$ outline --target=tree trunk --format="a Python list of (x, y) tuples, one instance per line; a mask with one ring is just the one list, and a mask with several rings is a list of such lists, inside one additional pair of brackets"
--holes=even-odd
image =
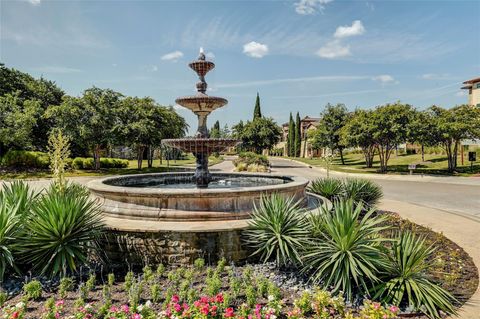
[(94, 147), (94, 162), (95, 170), (99, 170), (100, 168), (100, 152), (101, 148), (99, 144), (96, 144)]
[(148, 146), (147, 155), (147, 162), (148, 168), (152, 168), (153, 166), (153, 153), (154, 151), (152, 146), (150, 145)]
[(137, 148), (137, 167), (140, 171), (142, 169), (143, 157), (144, 152), (145, 148), (145, 146), (143, 145), (139, 145)]
[(159, 157), (160, 167), (163, 163), (163, 147), (160, 147), (159, 152)]
[(372, 168), (373, 166), (373, 160), (375, 152), (375, 146), (367, 146), (369, 147), (362, 148), (363, 154), (364, 152), (365, 163), (367, 168)]
[(424, 153), (425, 155), (424, 150), (424, 144), (421, 144), (421, 148), (422, 162), (425, 162), (425, 160)]
[(341, 148), (339, 148), (339, 151), (341, 159), (342, 165), (346, 165), (345, 164), (343, 153), (343, 149)]

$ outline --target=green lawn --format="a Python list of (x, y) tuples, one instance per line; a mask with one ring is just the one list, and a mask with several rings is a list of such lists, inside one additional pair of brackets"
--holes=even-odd
[[(425, 154), (425, 162), (422, 163), (421, 154), (403, 155), (396, 156), (393, 152), (388, 163), (388, 174), (409, 174), (408, 164), (417, 164), (417, 169), (413, 172), (416, 174), (428, 174), (451, 175), (447, 170), (447, 159), (445, 155)], [(363, 155), (361, 154), (348, 154), (344, 156), (345, 160), (345, 165), (341, 164), (340, 157), (336, 157), (333, 161), (331, 169), (337, 171), (355, 173), (378, 173), (380, 168), (378, 156), (375, 156), (374, 161), (373, 168), (366, 168)], [(480, 161), (475, 162), (472, 171), (470, 167), (470, 162), (468, 162), (468, 154), (464, 154), (464, 165), (461, 165), (461, 156), (458, 157), (458, 163), (457, 172), (453, 175), (458, 176), (471, 176), (480, 174)], [(325, 162), (320, 158), (294, 158), (294, 159), (313, 166), (318, 166), (325, 167)]]
[[(137, 170), (137, 160), (130, 160), (128, 168), (118, 168), (100, 169), (99, 171), (91, 170), (69, 170), (65, 173), (67, 177), (88, 176), (120, 175), (129, 174), (150, 173), (163, 172), (182, 169), (183, 168), (188, 167), (193, 169), (195, 162), (193, 155), (189, 155), (187, 159), (179, 160), (172, 160), (168, 161), (164, 160), (161, 165), (158, 159), (153, 162), (153, 167), (148, 169), (146, 160), (143, 161), (142, 170)], [(52, 177), (51, 171), (45, 170), (11, 170), (2, 171), (0, 167), (0, 180), (36, 178), (48, 178)], [(211, 156), (209, 159), (209, 165), (214, 165), (223, 161), (223, 157), (217, 157)]]

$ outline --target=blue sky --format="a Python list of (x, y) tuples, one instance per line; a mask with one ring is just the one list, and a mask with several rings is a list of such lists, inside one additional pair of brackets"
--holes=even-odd
[[(196, 76), (186, 65), (198, 55), (199, 46), (203, 47), (217, 67), (207, 75), (209, 94), (227, 98), (230, 102), (225, 108), (215, 111), (209, 118), (210, 126), (216, 119), (229, 124), (251, 118), (256, 92), (260, 92), (263, 113), (281, 123), (287, 121), (290, 110), (302, 115), (318, 116), (326, 103), (345, 103), (349, 109), (366, 108), (398, 100), (422, 108), (435, 104), (447, 107), (467, 102), (466, 94), (459, 89), (462, 81), (480, 76), (480, 1), (341, 1), (337, 0), (253, 1), (53, 1), (40, 0), (10, 1), (1, 0), (0, 60), (8, 66), (56, 81), (68, 94), (77, 95), (92, 85), (113, 89), (128, 95), (151, 96), (163, 105), (174, 104), (175, 97), (193, 94)], [(178, 109), (194, 128), (195, 119), (189, 110)]]

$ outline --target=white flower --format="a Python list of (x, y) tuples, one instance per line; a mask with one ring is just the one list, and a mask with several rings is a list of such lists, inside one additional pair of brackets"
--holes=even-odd
[(149, 299), (145, 304), (145, 305), (147, 308), (151, 308), (152, 304), (152, 303)]
[(17, 308), (24, 308), (25, 304), (24, 302), (19, 302), (14, 306)]
[(84, 309), (88, 309), (87, 310), (92, 308), (92, 305), (89, 303), (87, 303), (84, 307)]
[(270, 302), (275, 300), (275, 297), (273, 295), (269, 295), (268, 297), (268, 301)]
[(141, 312), (142, 311), (144, 306), (142, 305), (138, 305), (137, 308), (138, 312)]

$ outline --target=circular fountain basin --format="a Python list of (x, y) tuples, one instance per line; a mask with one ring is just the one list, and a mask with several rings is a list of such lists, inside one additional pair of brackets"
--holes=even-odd
[(155, 173), (112, 177), (91, 181), (88, 186), (92, 192), (99, 200), (104, 214), (110, 217), (158, 221), (185, 221), (230, 220), (247, 219), (253, 208), (259, 201), (262, 195), (277, 193), (286, 197), (292, 197), (297, 200), (306, 201), (305, 188), (308, 181), (299, 177), (262, 174), (234, 173), (212, 173), (212, 182), (208, 188), (196, 188), (192, 181), (193, 173)]
[(91, 181), (88, 186), (101, 205), (105, 223), (108, 229), (102, 247), (112, 264), (127, 262), (131, 265), (143, 265), (147, 262), (183, 265), (191, 263), (197, 258), (201, 257), (212, 263), (223, 257), (232, 262), (244, 262), (252, 252), (242, 239), (243, 233), (250, 223), (249, 215), (262, 196), (274, 193), (300, 200), (307, 210), (316, 210), (317, 207), (329, 203), (325, 199), (304, 192), (308, 181), (300, 177), (242, 173), (213, 173), (210, 188), (197, 189), (191, 181), (193, 173), (183, 172), (131, 175), (105, 178)]

